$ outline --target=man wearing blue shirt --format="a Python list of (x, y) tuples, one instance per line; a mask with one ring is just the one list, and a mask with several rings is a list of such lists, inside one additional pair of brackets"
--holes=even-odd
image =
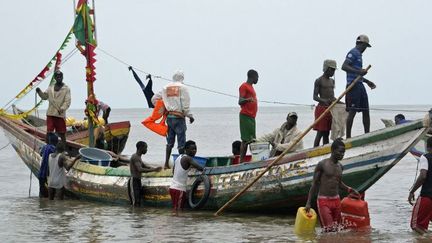
[[(367, 79), (363, 77), (355, 85), (346, 95), (346, 108), (349, 113), (347, 120), (346, 134), (347, 138), (351, 138), (351, 132), (354, 118), (357, 112), (362, 112), (363, 118), (363, 124), (365, 133), (368, 133), (370, 130), (370, 120), (369, 109), (368, 96), (365, 88), (363, 84), (364, 82), (372, 89), (376, 88), (375, 84)], [(347, 74), (347, 87), (353, 82), (356, 77), (360, 75), (363, 76), (367, 74), (366, 70), (362, 68), (362, 54), (367, 48), (372, 46), (369, 43), (369, 38), (365, 35), (359, 35), (356, 40), (356, 46), (349, 51), (343, 64), (342, 68)]]

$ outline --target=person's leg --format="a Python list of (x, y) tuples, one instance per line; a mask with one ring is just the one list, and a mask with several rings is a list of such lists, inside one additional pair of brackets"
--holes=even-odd
[(330, 131), (324, 131), (326, 132), (321, 132), (323, 140), (323, 143), (324, 145), (329, 143), (329, 139)]
[(432, 199), (425, 197), (419, 196), (413, 208), (412, 216), (411, 221), (411, 225), (410, 225), (413, 230), (421, 234), (423, 234), (427, 232), (428, 226), (430, 219), (430, 214), (432, 210)]
[(58, 190), (58, 196), (59, 200), (64, 200), (64, 196), (65, 188), (63, 187), (59, 189)]
[(167, 140), (166, 152), (165, 156), (165, 160), (164, 169), (169, 169), (169, 160), (171, 155), (172, 149), (174, 145), (175, 141), (174, 121), (172, 121), (176, 118), (167, 118), (168, 132), (168, 134), (166, 138)]
[(135, 198), (133, 192), (133, 190), (132, 177), (130, 178), (129, 179), (127, 183), (129, 200), (130, 200), (130, 205), (132, 205), (132, 207), (135, 203)]
[(48, 196), (48, 189), (46, 184), (47, 180), (47, 178), (39, 178), (39, 197), (42, 198), (47, 198)]
[(351, 138), (351, 134), (353, 123), (354, 118), (356, 114), (356, 111), (352, 109), (353, 110), (350, 110), (348, 115), (346, 127), (346, 139)]
[(48, 190), (49, 196), (49, 200), (54, 200), (55, 196), (55, 191), (57, 191), (53, 188), (49, 187)]
[(319, 146), (322, 135), (323, 134), (319, 131), (317, 131), (314, 142), (314, 147), (318, 147)]
[(365, 133), (369, 133), (370, 131), (370, 115), (369, 110), (366, 110), (362, 112), (363, 120), (364, 131)]
[(321, 226), (324, 232), (327, 232), (331, 230), (333, 222), (333, 219), (331, 211), (328, 205), (327, 199), (322, 199), (318, 198), (317, 201), (317, 203), (319, 218)]
[(143, 199), (143, 190), (141, 180), (141, 178), (136, 178), (133, 180), (135, 180), (136, 200), (137, 198), (136, 203), (139, 208), (141, 206), (141, 202)]
[(109, 107), (104, 111), (103, 112), (103, 118), (105, 122), (105, 124), (108, 124), (108, 118), (110, 114), (111, 108)]
[(186, 123), (186, 119), (177, 119), (177, 123), (175, 127), (175, 133), (176, 131), (178, 150), (179, 154), (183, 154), (184, 152), (184, 146), (186, 142), (186, 129), (187, 131)]

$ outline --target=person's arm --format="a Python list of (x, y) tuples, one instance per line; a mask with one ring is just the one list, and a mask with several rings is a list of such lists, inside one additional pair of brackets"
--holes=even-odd
[(42, 100), (47, 100), (48, 98), (48, 94), (47, 92), (43, 92), (38, 86), (36, 89), (36, 91), (37, 93)]
[(63, 103), (59, 109), (59, 113), (63, 114), (70, 106), (71, 102), (71, 93), (69, 87), (68, 89), (67, 87), (66, 92), (65, 98)]
[(67, 163), (67, 160), (65, 155), (63, 153), (59, 158), (58, 163), (59, 167), (63, 167), (68, 171), (73, 167), (77, 160), (81, 158), (81, 155), (79, 155), (76, 157), (75, 158), (71, 163)]
[(420, 169), (420, 173), (410, 191), (408, 198), (409, 203), (412, 205), (415, 198), (415, 196), (414, 194), (417, 189), (422, 186), (425, 181), (426, 181), (428, 168), (428, 164), (427, 159), (423, 156), (421, 156), (420, 159), (419, 163)]
[(322, 173), (322, 165), (323, 161), (320, 161), (315, 168), (313, 178), (312, 184), (308, 194), (308, 198), (305, 207), (305, 209), (307, 213), (310, 211), (311, 205), (311, 201), (312, 199), (316, 194), (319, 187), (321, 177)]
[(263, 135), (257, 139), (255, 140), (258, 142), (269, 142), (273, 147), (276, 146), (277, 146), (274, 142), (277, 132), (278, 134), (279, 129), (275, 129), (273, 132), (266, 134)]
[(241, 87), (240, 85), (239, 92), (239, 99), (238, 104), (241, 105), (242, 105), (248, 102), (252, 102), (255, 100), (251, 97), (247, 98), (245, 98), (248, 94), (247, 88), (246, 90), (243, 85)]
[(342, 70), (346, 72), (352, 73), (363, 76), (367, 74), (367, 71), (364, 69), (360, 69), (354, 68), (351, 64), (352, 62), (348, 57), (344, 62), (342, 66)]
[(180, 88), (181, 92), (180, 96), (182, 107), (182, 111), (185, 116), (189, 118), (191, 124), (192, 123), (194, 122), (194, 118), (191, 112), (190, 111), (190, 96), (187, 88), (182, 85)]
[(319, 96), (320, 86), (320, 79), (316, 79), (318, 80), (315, 80), (313, 93), (313, 99), (318, 102), (320, 103), (327, 104), (329, 103), (329, 100), (328, 99), (324, 99)]
[(143, 162), (141, 160), (140, 166), (138, 167), (140, 172), (143, 173), (153, 172), (157, 172), (161, 171), (162, 167), (158, 166), (160, 167), (152, 167), (148, 166)]
[(205, 167), (196, 162), (192, 157), (188, 156), (183, 156), (182, 160), (187, 163), (191, 166), (201, 171), (205, 171), (204, 170)]

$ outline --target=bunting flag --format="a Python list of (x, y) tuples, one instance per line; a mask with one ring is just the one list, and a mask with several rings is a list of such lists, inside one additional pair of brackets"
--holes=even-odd
[[(87, 59), (86, 74), (86, 78), (87, 82), (93, 83), (96, 79), (95, 66), (96, 58), (95, 49), (97, 45), (94, 31), (95, 29), (92, 19), (90, 15), (92, 11), (88, 5), (86, 0), (80, 0), (77, 5), (77, 16), (75, 20), (73, 28), (73, 32), (77, 40), (76, 46)], [(93, 93), (92, 85), (90, 88), (91, 94)]]
[(69, 32), (62, 44), (53, 57), (37, 76), (22, 90), (15, 96), (16, 99), (20, 99), (29, 93), (34, 87), (35, 86), (45, 79), (47, 73), (51, 68), (54, 61), (56, 62), (55, 66), (58, 68), (60, 64), (61, 59), (61, 55), (60, 51), (62, 51), (67, 45), (68, 44), (71, 37), (72, 32)]
[(2, 109), (0, 109), (0, 116), (5, 116), (11, 119), (19, 120), (25, 118), (30, 114), (34, 112), (42, 103), (43, 100), (40, 100), (33, 108), (27, 111), (20, 114), (13, 114), (9, 113)]

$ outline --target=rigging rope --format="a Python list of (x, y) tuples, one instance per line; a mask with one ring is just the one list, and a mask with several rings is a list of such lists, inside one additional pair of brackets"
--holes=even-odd
[[(286, 102), (276, 101), (262, 100), (257, 101), (261, 103), (274, 104), (283, 105), (296, 106), (311, 107), (312, 110), (315, 106), (314, 104), (306, 104)], [(405, 109), (400, 109), (380, 108), (371, 108), (367, 109), (363, 109), (365, 110), (386, 111), (402, 112), (426, 113), (429, 110)], [(205, 88), (187, 83), (183, 83), (187, 86), (197, 89), (229, 97), (238, 99), (238, 96), (211, 89)], [(128, 67), (132, 65), (115, 56), (104, 50), (100, 47), (98, 47), (98, 50), (102, 52), (108, 56)], [(138, 68), (134, 67), (134, 69), (146, 75), (151, 74), (154, 78), (158, 78), (167, 81), (171, 82), (174, 80), (158, 75), (153, 75), (150, 73), (142, 70)]]

